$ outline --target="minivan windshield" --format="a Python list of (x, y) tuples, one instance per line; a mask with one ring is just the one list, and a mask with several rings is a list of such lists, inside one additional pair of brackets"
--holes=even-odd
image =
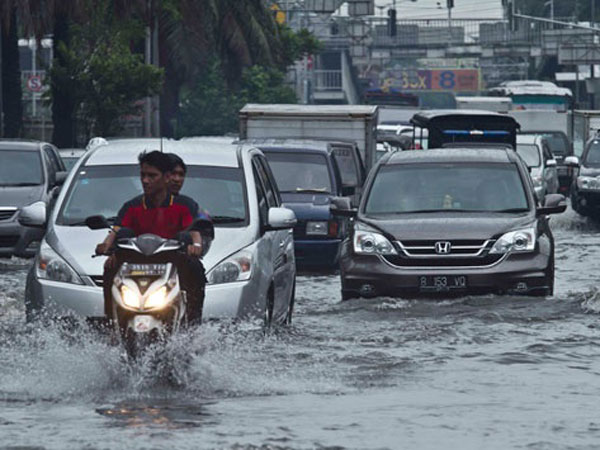
[(594, 140), (589, 146), (585, 155), (583, 163), (585, 166), (592, 167), (600, 167), (600, 141)]
[[(121, 206), (127, 201), (142, 193), (138, 165), (121, 165), (119, 166), (90, 166), (80, 168), (70, 185), (69, 190), (62, 204), (56, 223), (60, 225), (83, 225), (86, 218), (93, 215), (103, 215), (108, 218), (116, 217)], [(241, 169), (189, 165), (182, 193), (192, 198), (213, 217), (216, 225), (240, 226), (247, 222), (247, 207), (243, 173)]]
[(298, 192), (314, 192), (331, 193), (334, 191), (327, 159), (323, 154), (292, 152), (264, 151), (281, 193)]
[(39, 185), (43, 183), (43, 174), (41, 164), (40, 152), (36, 151), (4, 150), (0, 150), (0, 186), (26, 186)]
[(409, 213), (456, 212), (524, 212), (529, 210), (525, 188), (516, 165), (508, 163), (430, 163), (426, 164), (387, 165), (380, 168), (373, 182), (364, 210), (366, 215), (389, 215)]
[(536, 145), (532, 144), (517, 144), (517, 152), (521, 157), (524, 161), (528, 167), (539, 167), (541, 163), (540, 157), (540, 153), (539, 149)]

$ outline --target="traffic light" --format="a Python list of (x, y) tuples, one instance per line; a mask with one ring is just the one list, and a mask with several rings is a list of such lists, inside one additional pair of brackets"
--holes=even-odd
[(394, 9), (389, 9), (388, 12), (388, 32), (389, 36), (395, 37), (397, 34), (397, 21), (396, 10)]

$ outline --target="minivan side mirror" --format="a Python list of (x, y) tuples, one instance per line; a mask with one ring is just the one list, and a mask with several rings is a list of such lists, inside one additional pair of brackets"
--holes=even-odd
[(95, 216), (90, 216), (85, 219), (85, 223), (87, 227), (93, 230), (106, 229), (111, 228), (109, 223), (107, 219), (102, 215), (93, 215)]
[(567, 207), (566, 200), (564, 196), (560, 194), (550, 194), (545, 196), (544, 201), (544, 205), (537, 208), (536, 213), (538, 217), (540, 216), (563, 213)]
[(564, 160), (564, 162), (566, 166), (575, 167), (579, 167), (580, 163), (579, 158), (576, 156), (567, 156)]
[(268, 215), (268, 223), (266, 229), (266, 231), (282, 230), (287, 229), (291, 229), (296, 225), (297, 221), (295, 214), (292, 210), (282, 207), (273, 207), (269, 208)]
[(335, 197), (331, 199), (330, 211), (333, 216), (346, 217), (355, 217), (357, 214), (357, 209), (352, 207), (351, 200), (346, 197)]
[(45, 228), (47, 222), (46, 211), (46, 205), (44, 201), (39, 201), (22, 208), (19, 213), (18, 220), (19, 224), (29, 227), (41, 228)]
[(547, 168), (557, 167), (557, 161), (554, 159), (548, 159), (545, 164)]

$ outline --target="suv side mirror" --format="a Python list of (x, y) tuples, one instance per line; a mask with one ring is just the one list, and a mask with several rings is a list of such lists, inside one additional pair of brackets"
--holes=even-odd
[(546, 167), (551, 168), (553, 167), (557, 167), (557, 161), (554, 159), (550, 159), (546, 161)]
[(47, 222), (46, 209), (46, 204), (42, 201), (38, 201), (21, 209), (18, 217), (18, 221), (21, 225), (30, 227), (41, 228), (45, 228)]
[(563, 213), (567, 207), (566, 200), (564, 196), (560, 194), (550, 194), (545, 196), (544, 201), (544, 205), (537, 208), (536, 213), (537, 216), (540, 216)]
[(351, 200), (346, 197), (335, 197), (331, 199), (330, 211), (333, 216), (346, 217), (355, 217), (357, 214), (357, 209), (352, 207)]
[(564, 160), (565, 165), (571, 167), (578, 167), (580, 166), (580, 162), (578, 157), (576, 156), (567, 156)]
[(290, 229), (296, 225), (297, 221), (295, 214), (292, 210), (282, 207), (271, 207), (268, 212), (268, 218), (267, 231)]

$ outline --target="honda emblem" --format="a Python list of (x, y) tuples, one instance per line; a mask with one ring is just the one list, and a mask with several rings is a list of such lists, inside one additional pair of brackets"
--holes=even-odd
[(450, 242), (445, 241), (435, 242), (435, 251), (437, 254), (444, 255), (450, 254), (451, 252), (452, 247)]

